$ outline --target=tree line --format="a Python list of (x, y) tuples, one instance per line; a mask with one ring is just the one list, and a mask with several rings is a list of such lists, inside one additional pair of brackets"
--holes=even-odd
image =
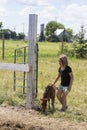
[(16, 32), (9, 29), (3, 29), (3, 25), (1, 21), (0, 23), (0, 39), (2, 39), (3, 34), (4, 36), (4, 38), (7, 39), (12, 39), (17, 40), (15, 39), (20, 40), (25, 38), (25, 34), (23, 33), (22, 32), (17, 34)]
[(83, 24), (80, 28), (80, 31), (77, 33), (79, 34), (73, 35), (73, 30), (70, 28), (65, 28), (65, 26), (61, 23), (59, 23), (55, 21), (51, 21), (49, 22), (48, 22), (45, 28), (45, 29), (40, 32), (39, 41), (46, 41), (44, 40), (51, 42), (59, 42), (58, 35), (56, 34), (56, 30), (59, 29), (64, 29), (64, 30), (67, 34), (66, 36), (65, 33), (63, 33), (62, 38), (62, 40), (67, 42), (70, 41), (72, 42), (75, 41), (79, 43), (83, 43), (87, 40), (85, 40), (85, 36), (86, 30), (85, 32)]
[[(68, 41), (71, 42), (75, 41), (79, 43), (84, 43), (86, 41), (84, 37), (85, 35), (86, 30), (85, 32), (84, 27), (83, 25), (82, 25), (79, 32), (77, 33), (79, 34), (73, 35), (73, 30), (70, 28), (65, 28), (65, 26), (61, 23), (54, 21), (49, 21), (46, 25), (45, 29), (43, 30), (41, 30), (39, 37), (39, 41), (44, 41), (55, 42), (59, 42), (58, 35), (57, 37), (56, 30), (59, 29), (64, 29), (64, 31), (65, 31), (62, 36), (62, 40), (68, 42)], [(4, 34), (4, 38), (7, 39), (14, 39), (14, 40), (16, 39), (20, 40), (25, 38), (25, 34), (22, 32), (17, 34), (16, 32), (9, 29), (3, 29), (3, 25), (1, 21), (0, 23), (0, 39), (2, 39), (2, 35)], [(68, 34), (69, 35), (65, 35), (65, 32)]]

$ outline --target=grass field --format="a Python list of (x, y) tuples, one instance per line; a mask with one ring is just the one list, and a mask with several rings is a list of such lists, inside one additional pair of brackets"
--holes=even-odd
[[(49, 114), (48, 116), (56, 118), (65, 118), (68, 120), (83, 121), (87, 121), (87, 60), (85, 59), (76, 59), (74, 56), (73, 58), (69, 57), (69, 65), (72, 67), (74, 76), (74, 80), (72, 88), (72, 90), (68, 96), (68, 102), (69, 108), (65, 113), (61, 113), (57, 110), (59, 110), (61, 106), (57, 99), (56, 97), (56, 100), (55, 104), (56, 106), (56, 112), (53, 114)], [(61, 47), (61, 43), (37, 43), (39, 44), (39, 48), (38, 69), (38, 94), (37, 99), (39, 100), (41, 97), (43, 93), (44, 89), (48, 83), (52, 83), (57, 75), (58, 67), (59, 67), (58, 62), (58, 55)], [(13, 89), (13, 72), (9, 71), (5, 71), (0, 70), (0, 103), (6, 102), (7, 103), (12, 105), (19, 104), (23, 104), (25, 101), (25, 96), (22, 95), (22, 89), (21, 87), (17, 87), (17, 92), (14, 92)], [(13, 41), (9, 40), (11, 41), (5, 41), (5, 57), (4, 61), (2, 59), (2, 41), (0, 41), (0, 62), (9, 62), (14, 62), (14, 49), (25, 46), (27, 46), (27, 42), (21, 41)], [(22, 81), (20, 80), (18, 83), (19, 86), (22, 86), (20, 85)], [(60, 82), (59, 80), (56, 84), (56, 86), (58, 86)], [(69, 48), (73, 45), (69, 44)], [(22, 74), (20, 73), (17, 75), (21, 76)], [(21, 58), (18, 59), (21, 61)], [(21, 51), (20, 53), (22, 53)]]

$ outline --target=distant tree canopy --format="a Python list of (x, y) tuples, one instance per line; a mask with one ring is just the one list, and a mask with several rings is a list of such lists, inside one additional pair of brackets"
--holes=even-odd
[(0, 32), (0, 38), (2, 38), (2, 34), (4, 34), (4, 38), (7, 39), (15, 39), (16, 37), (16, 32), (12, 31), (8, 29), (1, 29)]
[[(59, 29), (64, 29), (65, 28), (63, 24), (59, 23), (58, 23), (55, 21), (51, 21), (47, 23), (49, 24), (46, 25), (45, 32), (45, 36), (47, 41), (55, 42), (58, 41), (58, 38), (56, 34), (56, 30)], [(69, 34), (67, 39), (70, 39), (72, 37), (73, 31), (73, 30), (69, 28), (65, 30), (67, 31), (66, 32)]]
[(47, 41), (49, 41), (53, 42), (57, 41), (57, 38), (55, 32), (57, 28), (64, 28), (64, 25), (56, 22), (57, 21), (52, 21), (48, 22), (48, 24), (46, 25), (45, 32), (45, 36)]
[(2, 22), (0, 22), (0, 39), (2, 39), (2, 35), (4, 32), (4, 38), (7, 39), (20, 39), (18, 40), (23, 39), (25, 38), (25, 34), (23, 33), (19, 33), (17, 34), (16, 32), (9, 29), (2, 29), (3, 25), (2, 27)]
[(45, 38), (44, 31), (41, 31), (39, 39), (39, 41), (45, 41)]
[(0, 32), (0, 37), (2, 40), (2, 35), (4, 32), (4, 38), (7, 39), (15, 39), (13, 40), (20, 39), (18, 40), (23, 39), (25, 38), (25, 37), (24, 33), (18, 33), (18, 35), (15, 31), (11, 31), (10, 29), (1, 29)]
[(73, 36), (73, 30), (69, 28), (68, 29), (67, 27), (66, 32), (69, 34), (67, 38), (71, 40)]
[(2, 27), (2, 22), (0, 22), (0, 30)]
[(73, 34), (73, 30), (69, 28), (66, 29), (66, 30), (69, 35), (70, 33), (71, 37)]
[(60, 23), (58, 23), (55, 21), (50, 21), (49, 23), (48, 21), (48, 25), (47, 23), (45, 31), (46, 33), (45, 32), (46, 36), (51, 36), (55, 35), (55, 32), (57, 28), (62, 29), (64, 28), (64, 25)]
[(80, 30), (78, 34), (78, 39), (79, 43), (84, 43), (85, 41), (85, 34), (86, 30), (85, 32), (83, 24), (80, 28)]
[(45, 33), (46, 31), (45, 35), (46, 33), (46, 36), (51, 36), (55, 34), (55, 30), (57, 29), (57, 22), (55, 21), (50, 21), (46, 26)]
[(17, 38), (17, 39), (21, 40), (19, 39), (24, 39), (25, 38), (25, 34), (23, 33), (18, 33)]

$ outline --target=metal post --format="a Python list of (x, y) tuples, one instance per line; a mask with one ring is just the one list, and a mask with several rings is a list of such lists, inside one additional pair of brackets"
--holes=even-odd
[[(14, 71), (14, 91), (16, 91), (16, 71)], [(15, 49), (14, 56), (14, 65), (16, 62), (16, 51)]]
[(36, 68), (35, 70), (36, 66), (36, 57), (35, 50), (37, 39), (37, 15), (35, 14), (30, 14), (29, 17), (29, 37), (28, 52), (28, 59), (29, 71), (27, 75), (27, 91), (26, 104), (26, 108), (29, 108), (30, 109), (34, 107), (34, 103), (35, 93), (35, 77), (36, 73), (35, 75), (36, 71)]
[[(26, 72), (24, 72), (23, 75), (23, 95), (25, 92), (25, 80)], [(24, 65), (26, 62), (26, 47), (24, 47)]]
[(38, 46), (38, 42), (36, 45), (36, 96), (37, 98), (38, 88), (38, 50), (39, 52)]

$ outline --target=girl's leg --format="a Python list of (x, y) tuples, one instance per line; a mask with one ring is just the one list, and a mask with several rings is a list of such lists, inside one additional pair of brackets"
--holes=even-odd
[(65, 92), (63, 92), (62, 97), (62, 106), (63, 104), (62, 110), (64, 110), (64, 112), (67, 108), (67, 93)]
[(59, 89), (57, 92), (57, 97), (60, 103), (62, 104), (62, 90)]

